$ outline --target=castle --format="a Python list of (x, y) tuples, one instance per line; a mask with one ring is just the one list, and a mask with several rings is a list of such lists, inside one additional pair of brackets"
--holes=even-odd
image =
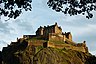
[(66, 41), (66, 39), (70, 41), (72, 41), (72, 36), (70, 32), (65, 33), (67, 32), (63, 33), (62, 30), (62, 28), (58, 26), (58, 24), (56, 22), (55, 24), (50, 26), (48, 24), (47, 28), (46, 26), (42, 27), (41, 25), (38, 29), (37, 28), (36, 35), (23, 35), (23, 38), (26, 38), (24, 39), (29, 38), (36, 37), (40, 37), (44, 39), (45, 38), (47, 40), (55, 40), (62, 41)]
[[(83, 52), (88, 52), (88, 47), (87, 49), (85, 41), (82, 43), (75, 43), (72, 39), (72, 34), (69, 32), (62, 33), (64, 32), (62, 32), (62, 28), (59, 26), (58, 25), (56, 22), (54, 25), (48, 26), (50, 25), (46, 26), (42, 27), (42, 26), (39, 27), (36, 32), (36, 35), (23, 35), (23, 38), (18, 39), (17, 37), (17, 42), (10, 42), (12, 43), (8, 46), (13, 46), (18, 44), (24, 41), (25, 41), (28, 43), (25, 45), (30, 46), (37, 46), (50, 47), (64, 49), (62, 48), (75, 50)], [(6, 47), (5, 48), (6, 50)]]

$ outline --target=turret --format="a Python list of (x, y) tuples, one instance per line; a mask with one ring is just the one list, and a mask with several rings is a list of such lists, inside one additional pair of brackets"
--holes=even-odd
[(41, 25), (36, 32), (37, 37), (38, 36), (43, 35), (43, 31), (44, 29)]
[(70, 40), (72, 40), (72, 37), (71, 32), (66, 32), (68, 33), (65, 32), (66, 39), (67, 38)]

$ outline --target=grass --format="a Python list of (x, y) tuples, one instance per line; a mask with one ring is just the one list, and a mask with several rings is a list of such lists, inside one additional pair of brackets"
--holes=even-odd
[(40, 50), (44, 48), (43, 46), (39, 46), (37, 47), (36, 48), (36, 53), (40, 51)]

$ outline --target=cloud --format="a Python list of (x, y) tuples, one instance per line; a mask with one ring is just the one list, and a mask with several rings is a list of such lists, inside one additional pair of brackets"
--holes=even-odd
[(3, 23), (1, 20), (0, 23), (0, 32), (5, 34), (6, 32), (6, 34), (10, 33), (11, 28), (8, 28), (8, 23)]
[[(71, 31), (73, 35), (73, 40), (77, 42), (83, 42), (85, 40), (88, 47), (90, 51), (92, 51), (96, 50), (96, 44), (95, 46), (96, 38), (95, 40), (96, 34), (96, 24), (95, 20), (94, 22), (95, 18), (93, 19), (89, 19), (89, 20), (82, 18), (77, 18), (79, 19), (75, 18), (76, 19), (71, 21), (73, 22), (67, 22), (69, 23), (63, 26), (64, 28), (64, 26), (67, 28), (62, 29), (66, 31)], [(79, 20), (82, 19), (81, 21)], [(66, 22), (65, 21), (65, 23), (66, 23)]]
[(27, 33), (25, 32), (32, 33), (33, 33), (33, 28), (32, 24), (26, 21), (21, 20), (17, 19), (17, 20), (14, 21), (16, 22), (12, 22), (11, 25), (14, 24), (14, 28), (12, 25), (11, 28), (12, 26), (15, 30), (19, 30), (18, 31), (17, 33), (19, 33), (19, 31), (22, 33)]

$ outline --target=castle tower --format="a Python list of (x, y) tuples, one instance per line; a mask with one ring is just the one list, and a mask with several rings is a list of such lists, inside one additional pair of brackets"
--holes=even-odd
[(49, 39), (49, 35), (52, 34), (62, 34), (62, 28), (57, 25), (59, 24), (55, 23), (54, 25), (48, 26), (50, 25), (42, 27), (41, 26), (37, 29), (36, 34), (36, 36), (40, 36), (43, 35), (43, 37), (46, 37), (44, 38)]
[(67, 32), (67, 34), (65, 31), (65, 34), (66, 38), (67, 38), (72, 41), (72, 37), (71, 32)]
[(62, 28), (58, 26), (58, 25), (56, 21), (54, 28), (55, 26), (55, 33), (58, 34), (62, 34)]
[(43, 29), (44, 31), (43, 27), (40, 26), (36, 32), (37, 37), (38, 36), (43, 35)]

